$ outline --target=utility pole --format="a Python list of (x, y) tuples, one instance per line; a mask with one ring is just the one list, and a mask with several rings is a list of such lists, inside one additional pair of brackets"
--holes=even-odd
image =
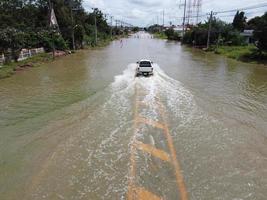
[(198, 25), (199, 21), (199, 16), (201, 11), (202, 5), (202, 0), (197, 0), (196, 5), (196, 25)]
[(192, 16), (192, 9), (193, 11), (192, 4), (192, 0), (188, 0), (187, 5), (187, 24), (190, 25), (190, 21)]
[(73, 8), (71, 8), (71, 14), (72, 28), (72, 41), (73, 49), (75, 52), (75, 40), (74, 29), (74, 25), (73, 12)]
[(165, 11), (163, 9), (163, 27), (164, 29), (164, 25), (165, 15)]
[(96, 13), (94, 13), (95, 25), (95, 44), (97, 45), (98, 36), (97, 29), (97, 22)]
[(207, 40), (207, 50), (209, 48), (210, 42), (211, 27), (212, 25), (213, 11), (212, 12), (211, 10), (209, 21), (208, 37)]
[(111, 38), (113, 35), (113, 26), (112, 28), (113, 24), (113, 16), (110, 17), (111, 21)]
[(184, 37), (185, 31), (185, 23), (186, 9), (186, 5), (187, 1), (185, 0), (184, 3), (184, 10), (183, 23), (183, 31), (182, 32)]

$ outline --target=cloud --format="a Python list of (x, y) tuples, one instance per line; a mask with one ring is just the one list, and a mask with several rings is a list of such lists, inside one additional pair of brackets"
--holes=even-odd
[(105, 7), (105, 4), (103, 0), (84, 0), (84, 5), (86, 9), (94, 8), (105, 9), (106, 5)]
[(131, 10), (129, 14), (128, 13), (127, 18), (134, 19), (142, 19), (146, 17), (147, 13), (144, 12), (139, 10), (140, 9), (135, 9)]
[(136, 4), (134, 5), (141, 6), (152, 7), (156, 7), (161, 6), (163, 1), (159, 0), (145, 0), (147, 1), (141, 0), (129, 0), (129, 3)]
[[(112, 15), (116, 19), (125, 21), (134, 25), (145, 26), (149, 24), (156, 23), (157, 21), (162, 22), (163, 14), (163, 10), (165, 10), (165, 20), (166, 24), (170, 22), (174, 24), (182, 24), (183, 7), (179, 6), (180, 2), (183, 2), (183, 0), (133, 0), (83, 0), (83, 4), (86, 10), (91, 11), (91, 8), (94, 7), (100, 8), (103, 12)], [(222, 1), (210, 0), (202, 0), (202, 11), (201, 15), (204, 15), (212, 10), (214, 11), (227, 10), (237, 8), (241, 8), (247, 6), (259, 4), (267, 1), (265, 0), (244, 0), (240, 1), (226, 0)], [(255, 10), (255, 15), (260, 15), (264, 12)], [(232, 17), (227, 18), (222, 18), (222, 20), (231, 21)], [(208, 17), (203, 16), (203, 21)], [(252, 13), (252, 9), (249, 13)], [(249, 17), (253, 16), (250, 14)]]

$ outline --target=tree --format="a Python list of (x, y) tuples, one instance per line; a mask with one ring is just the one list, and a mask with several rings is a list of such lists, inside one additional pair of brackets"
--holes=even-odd
[(232, 24), (235, 29), (239, 31), (244, 31), (244, 30), (246, 26), (246, 21), (247, 17), (246, 19), (245, 14), (242, 10), (240, 13), (238, 10), (235, 16)]
[(13, 57), (15, 61), (17, 61), (19, 57), (19, 54), (21, 50), (25, 45), (25, 33), (14, 28), (13, 28), (7, 27), (9, 28), (1, 29), (0, 34), (0, 49), (4, 54), (7, 59), (7, 62), (11, 60), (10, 53), (11, 51), (11, 56)]
[[(209, 25), (209, 20), (208, 20), (203, 23), (199, 23), (198, 26), (193, 27), (188, 33), (187, 31), (185, 35), (183, 38), (183, 42), (189, 44), (193, 44), (197, 46), (206, 46), (207, 42)], [(225, 24), (225, 23), (218, 19), (214, 17), (213, 17), (211, 21), (211, 25), (210, 42), (212, 44), (214, 44), (219, 35), (219, 33), (221, 33)]]
[(149, 27), (148, 26), (148, 31), (152, 33), (158, 33), (162, 31), (163, 29), (163, 27), (157, 24), (155, 24), (153, 25)]
[(65, 50), (68, 49), (68, 46), (66, 42), (63, 38), (58, 32), (51, 30), (42, 30), (36, 33), (36, 37), (37, 37), (39, 42), (38, 42), (37, 46), (41, 46), (45, 48), (45, 49), (49, 51), (53, 50), (53, 48), (61, 50)]
[[(244, 42), (244, 38), (241, 36), (239, 31), (235, 30), (231, 24), (224, 22), (219, 19), (215, 17), (212, 18), (211, 25), (210, 42), (211, 44), (215, 44), (224, 43), (230, 45), (242, 45)], [(187, 44), (193, 44), (197, 46), (205, 46), (207, 42), (209, 23), (209, 21), (207, 21), (203, 23), (200, 23), (196, 26), (192, 27), (190, 31), (186, 32), (185, 36), (183, 38), (183, 42)]]
[(171, 40), (180, 40), (181, 38), (179, 34), (180, 33), (175, 32), (173, 28), (169, 28), (169, 29), (165, 31), (165, 33), (168, 39)]
[(262, 17), (259, 16), (255, 17), (249, 20), (247, 24), (247, 28), (250, 29), (254, 30), (258, 27), (260, 26), (261, 22), (261, 18)]
[(131, 30), (134, 32), (138, 32), (139, 31), (139, 27), (135, 27)]
[[(19, 52), (21, 48), (31, 48), (43, 46), (47, 51), (55, 48), (63, 50), (72, 45), (72, 32), (74, 28), (75, 42), (78, 47), (82, 47), (83, 42), (85, 39), (89, 45), (96, 45), (92, 42), (95, 35), (95, 18), (97, 23), (98, 39), (103, 40), (110, 37), (110, 28), (107, 22), (106, 17), (100, 10), (96, 8), (90, 13), (85, 11), (82, 5), (82, 0), (4, 0), (0, 0), (0, 53), (3, 52), (7, 54), (11, 52), (16, 61)], [(60, 33), (50, 30), (49, 23), (50, 6), (53, 6), (59, 27)], [(120, 28), (116, 29), (115, 28), (113, 33), (118, 34), (122, 32)]]
[(266, 38), (267, 32), (267, 12), (262, 16), (261, 15), (260, 19), (257, 18), (258, 23), (256, 24), (255, 25), (254, 36), (256, 40), (257, 40), (256, 45), (260, 52), (261, 53), (263, 51), (267, 51), (267, 36)]
[(84, 27), (81, 25), (77, 25), (77, 27), (76, 25), (74, 29), (75, 39), (75, 43), (78, 47), (83, 48), (83, 44), (85, 32)]

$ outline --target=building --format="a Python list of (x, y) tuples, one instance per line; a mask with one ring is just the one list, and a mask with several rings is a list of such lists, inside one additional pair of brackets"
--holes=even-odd
[(174, 31), (180, 35), (181, 37), (183, 33), (183, 26), (176, 26), (174, 29)]
[(248, 44), (254, 43), (253, 34), (254, 30), (245, 30), (239, 34), (245, 38), (245, 42)]

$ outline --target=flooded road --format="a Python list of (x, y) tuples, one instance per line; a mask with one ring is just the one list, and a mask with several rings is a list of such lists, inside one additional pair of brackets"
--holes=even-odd
[[(123, 45), (118, 41), (112, 42), (109, 46), (96, 50), (83, 51), (73, 55), (59, 59), (42, 67), (20, 72), (11, 78), (0, 80), (0, 199), (54, 200), (67, 199), (177, 199), (186, 200), (213, 199), (222, 200), (226, 199), (241, 200), (251, 199), (266, 200), (267, 193), (267, 68), (260, 65), (246, 64), (182, 46), (178, 43), (154, 39), (149, 34), (140, 33), (122, 41)], [(143, 58), (152, 59), (155, 64), (155, 76), (147, 78), (135, 78), (135, 62)]]

